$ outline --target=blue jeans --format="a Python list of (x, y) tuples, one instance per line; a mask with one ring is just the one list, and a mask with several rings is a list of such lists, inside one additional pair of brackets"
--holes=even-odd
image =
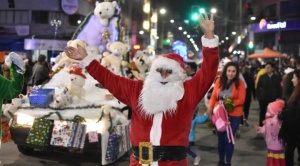
[[(218, 132), (218, 147), (219, 159), (220, 161), (224, 161), (226, 155), (226, 163), (231, 163), (231, 161), (234, 149), (234, 146), (231, 141), (229, 144), (227, 136), (227, 132)], [(241, 117), (229, 117), (230, 124), (232, 129), (232, 130), (234, 136), (239, 126)]]
[(197, 154), (191, 150), (191, 145), (189, 145), (187, 149), (187, 153), (193, 157), (195, 159), (197, 156)]

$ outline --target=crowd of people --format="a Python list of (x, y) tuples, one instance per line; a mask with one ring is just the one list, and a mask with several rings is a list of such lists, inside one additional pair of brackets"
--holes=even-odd
[[(248, 120), (250, 104), (252, 100), (257, 100), (259, 104), (259, 120), (255, 126), (255, 131), (263, 135), (267, 144), (268, 152), (267, 166), (292, 166), (294, 163), (294, 152), (296, 148), (300, 155), (300, 111), (300, 57), (293, 57), (289, 59), (283, 60), (281, 65), (271, 60), (264, 62), (259, 62), (255, 60), (238, 62), (229, 62), (225, 65), (221, 74), (217, 77), (207, 110), (205, 115), (198, 117), (205, 117), (206, 114), (211, 115), (214, 108), (218, 103), (226, 97), (232, 98), (234, 105), (234, 110), (228, 113), (229, 121), (234, 136), (241, 125), (249, 126)], [(231, 160), (234, 150), (234, 143), (228, 140), (227, 133), (217, 131), (219, 160), (218, 166), (227, 166), (231, 165)], [(195, 160), (194, 164), (198, 166), (200, 156), (191, 151), (189, 145), (188, 152)], [(186, 63), (186, 69), (187, 75), (194, 64)], [(190, 138), (190, 145), (194, 144), (194, 137), (192, 141)], [(192, 125), (191, 134), (194, 134), (194, 127)], [(194, 118), (197, 117), (197, 111), (196, 109)], [(243, 79), (238, 76), (241, 72)], [(196, 73), (194, 69), (192, 73)]]

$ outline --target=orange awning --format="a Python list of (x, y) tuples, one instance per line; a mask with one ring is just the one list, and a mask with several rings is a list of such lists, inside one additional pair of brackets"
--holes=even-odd
[(263, 54), (252, 54), (247, 57), (250, 59), (257, 58), (261, 58), (265, 59), (270, 58), (285, 58), (287, 57), (282, 54), (278, 52), (272, 50), (268, 48), (266, 48), (265, 47), (264, 52)]

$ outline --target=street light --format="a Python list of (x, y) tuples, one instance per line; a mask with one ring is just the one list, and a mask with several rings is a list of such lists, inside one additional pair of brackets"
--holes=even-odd
[(159, 13), (160, 11), (160, 14), (164, 15), (166, 13), (166, 9), (162, 8), (163, 9), (160, 9)]
[(52, 56), (54, 53), (54, 48), (57, 35), (58, 27), (61, 26), (61, 20), (58, 20), (54, 19), (50, 21), (50, 25), (53, 26), (54, 26), (55, 31), (54, 32), (54, 44), (52, 46)]

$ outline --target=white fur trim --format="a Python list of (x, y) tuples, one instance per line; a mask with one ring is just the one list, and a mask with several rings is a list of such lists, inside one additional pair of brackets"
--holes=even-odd
[(203, 36), (202, 35), (201, 42), (202, 40), (202, 44), (204, 47), (213, 48), (218, 47), (219, 43), (219, 37), (215, 35), (214, 34), (214, 38), (212, 39), (208, 39)]
[(160, 141), (162, 133), (162, 127), (161, 129), (162, 124), (163, 114), (161, 111), (160, 113), (156, 113), (153, 118), (153, 122), (150, 132), (150, 141), (154, 146), (158, 146), (160, 145)]
[(83, 59), (80, 63), (80, 67), (83, 68), (84, 68), (90, 64), (93, 60), (96, 60), (94, 56), (90, 55), (89, 55)]
[[(153, 118), (153, 122), (150, 132), (150, 142), (155, 146), (160, 146), (160, 141), (162, 134), (162, 126), (163, 114), (162, 112), (160, 113), (156, 113)], [(150, 165), (153, 166), (158, 166), (158, 162), (154, 162)]]
[(178, 62), (172, 59), (164, 57), (159, 57), (154, 60), (150, 69), (150, 72), (156, 72), (156, 70), (157, 68), (172, 69), (173, 73), (178, 73), (183, 80), (185, 77), (185, 71), (180, 65)]

